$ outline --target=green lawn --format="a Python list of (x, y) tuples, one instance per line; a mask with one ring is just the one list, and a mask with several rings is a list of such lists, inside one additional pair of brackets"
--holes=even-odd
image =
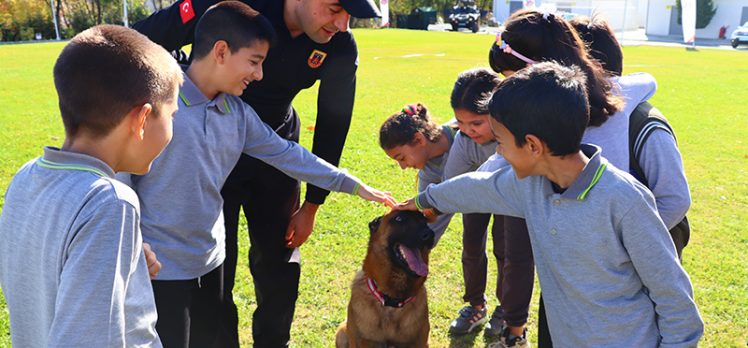
[[(691, 242), (685, 250), (683, 262), (693, 281), (696, 300), (707, 326), (702, 345), (709, 347), (745, 347), (748, 337), (748, 183), (748, 112), (743, 104), (748, 98), (746, 52), (715, 50), (688, 51), (679, 48), (625, 47), (626, 72), (648, 71), (658, 79), (659, 89), (653, 101), (670, 120), (676, 130), (693, 198), (689, 219), (692, 225)], [(354, 118), (341, 165), (373, 186), (392, 191), (399, 200), (415, 194), (415, 171), (403, 171), (377, 147), (378, 128), (383, 119), (409, 102), (419, 101), (427, 104), (441, 122), (452, 118), (448, 97), (457, 74), (464, 69), (487, 65), (487, 51), (494, 37), (488, 35), (390, 30), (356, 30), (361, 56)], [(331, 347), (336, 328), (345, 317), (350, 282), (365, 253), (369, 220), (386, 212), (385, 208), (343, 194), (332, 194), (319, 214), (314, 234), (303, 247), (302, 281), (292, 334), (294, 347)], [(52, 67), (63, 44), (0, 45), (0, 190), (4, 191), (16, 170), (25, 162), (41, 154), (42, 145), (61, 145), (63, 137), (62, 125), (59, 119), (52, 77)], [(461, 246), (461, 223), (457, 218), (431, 256), (431, 276), (427, 283), (430, 299), (431, 345), (435, 347), (455, 347), (484, 346), (483, 335), (451, 339), (447, 333), (449, 323), (462, 305)], [(236, 296), (241, 315), (241, 337), (244, 344), (251, 344), (251, 314), (255, 306), (253, 286), (246, 263), (248, 241), (244, 237), (241, 244), (243, 256), (237, 276)], [(314, 123), (316, 92), (307, 90), (294, 102), (303, 119), (302, 144), (311, 145), (312, 131), (306, 128)], [(0, 347), (10, 346), (8, 316), (0, 295)], [(531, 341), (536, 342), (537, 285), (529, 323)], [(489, 281), (489, 305), (495, 305), (494, 284)], [(495, 279), (496, 261), (490, 264), (490, 279)]]

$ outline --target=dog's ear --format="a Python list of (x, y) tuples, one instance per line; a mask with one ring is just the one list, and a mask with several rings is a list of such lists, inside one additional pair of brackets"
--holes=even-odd
[(381, 215), (370, 222), (369, 225), (370, 233), (372, 234), (376, 232), (379, 227), (382, 218)]

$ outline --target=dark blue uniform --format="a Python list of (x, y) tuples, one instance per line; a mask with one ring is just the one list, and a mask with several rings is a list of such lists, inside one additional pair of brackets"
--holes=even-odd
[[(233, 287), (237, 256), (237, 229), (240, 205), (248, 221), (251, 244), (249, 262), (254, 281), (258, 306), (253, 316), (253, 335), (255, 346), (279, 347), (287, 345), (297, 297), (300, 271), (298, 263), (287, 263), (292, 251), (285, 247), (285, 234), (291, 215), (299, 206), (299, 182), (256, 159), (243, 155), (223, 188), (224, 212), (226, 227), (226, 260), (224, 264), (227, 331), (221, 346), (238, 346), (236, 308), (231, 297)], [(277, 40), (271, 48), (263, 66), (264, 78), (249, 85), (241, 98), (257, 111), (261, 119), (273, 128), (281, 137), (298, 142), (300, 122), (291, 102), (299, 92), (319, 82), (316, 122), (312, 152), (334, 165), (338, 165), (350, 124), (355, 93), (358, 52), (353, 36), (348, 32), (339, 32), (326, 44), (315, 43), (304, 34), (292, 39), (283, 19), (283, 0), (242, 0), (267, 17), (277, 30)], [(193, 42), (195, 25), (201, 14), (218, 1), (212, 0), (181, 0), (171, 6), (132, 26), (171, 52)], [(329, 192), (310, 185), (305, 198), (311, 203), (322, 204)]]

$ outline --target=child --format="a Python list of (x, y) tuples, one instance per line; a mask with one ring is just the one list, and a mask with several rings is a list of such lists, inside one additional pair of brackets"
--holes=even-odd
[(316, 157), (299, 145), (282, 139), (257, 117), (255, 111), (238, 98), (250, 82), (262, 79), (262, 63), (275, 34), (269, 21), (247, 5), (237, 1), (224, 1), (207, 10), (196, 26), (192, 63), (186, 70), (184, 84), (181, 89), (179, 110), (174, 121), (174, 140), (154, 163), (151, 174), (132, 177), (132, 186), (140, 196), (143, 209), (142, 224), (144, 239), (149, 242), (164, 266), (153, 284), (159, 319), (156, 327), (165, 346), (182, 347), (196, 347), (227, 346), (218, 332), (224, 303), (223, 270), (225, 234), (220, 189), (242, 153), (255, 157), (277, 168), (290, 176), (329, 190), (357, 194), (363, 198), (381, 202), (391, 202), (392, 198), (361, 183), (355, 178)]
[(0, 217), (0, 281), (9, 310), (12, 342), (17, 347), (67, 346), (72, 347), (102, 347), (161, 346), (155, 327), (157, 316), (139, 226), (140, 219), (138, 198), (132, 189), (114, 179), (115, 172), (147, 173), (153, 160), (172, 138), (172, 117), (177, 108), (177, 93), (183, 78), (178, 66), (166, 51), (135, 31), (120, 26), (100, 25), (89, 29), (75, 36), (62, 51), (54, 67), (54, 79), (66, 136), (62, 148), (45, 147), (43, 156), (24, 165), (13, 179), (6, 193), (4, 208)]
[[(679, 257), (688, 242), (690, 231), (685, 217), (691, 202), (689, 188), (685, 175), (681, 156), (671, 128), (662, 117), (655, 122), (642, 123), (640, 130), (631, 126), (636, 119), (636, 115), (632, 114), (629, 124), (629, 151), (632, 155), (629, 159), (630, 164), (629, 172), (652, 191), (656, 201), (659, 215), (670, 231)], [(603, 67), (615, 76), (621, 76), (623, 63), (623, 53), (610, 25), (604, 18), (599, 16), (590, 17), (580, 16), (569, 21), (590, 48), (590, 54), (601, 62)], [(639, 145), (640, 151), (635, 150), (636, 142), (631, 141), (633, 131), (635, 140), (645, 134), (650, 134)], [(613, 77), (614, 82), (620, 78)]]
[[(398, 162), (402, 169), (414, 168), (419, 170), (417, 180), (418, 193), (433, 183), (438, 183), (443, 180), (444, 168), (457, 130), (452, 124), (448, 123), (441, 126), (434, 122), (425, 105), (419, 103), (406, 105), (400, 112), (394, 114), (387, 118), (380, 128), (379, 140), (380, 146), (390, 158)], [(448, 226), (452, 215), (443, 215), (428, 225), (435, 233), (434, 244), (436, 244)]]
[[(493, 70), (508, 76), (525, 67), (541, 61), (556, 61), (566, 66), (577, 65), (587, 76), (587, 90), (590, 106), (590, 121), (581, 141), (601, 146), (604, 157), (618, 168), (625, 171), (629, 170), (628, 136), (628, 117), (638, 104), (647, 100), (656, 91), (656, 83), (649, 74), (637, 74), (610, 81), (599, 63), (589, 57), (584, 44), (569, 23), (560, 16), (534, 9), (526, 9), (515, 12), (507, 19), (504, 30), (499, 33), (489, 52), (489, 62)], [(541, 347), (550, 344), (545, 320), (543, 299), (541, 295), (539, 308), (538, 343)], [(485, 165), (485, 170), (496, 169), (490, 159)]]
[(589, 107), (584, 78), (579, 69), (547, 62), (533, 65), (504, 80), (493, 96), (490, 103), (491, 125), (502, 155), (512, 166), (492, 173), (470, 173), (430, 187), (413, 199), (399, 205), (397, 209), (434, 209), (440, 212), (486, 212), (524, 217), (528, 224), (535, 262), (546, 301), (548, 320), (554, 343), (560, 346), (640, 347), (669, 346), (695, 346), (703, 333), (703, 325), (694, 301), (690, 281), (678, 262), (675, 250), (665, 227), (657, 215), (654, 199), (646, 188), (629, 175), (610, 164), (600, 155), (600, 149), (593, 145), (580, 145), (582, 135), (589, 121)]
[[(525, 334), (525, 329), (534, 282), (534, 267), (527, 228), (524, 220), (516, 217), (495, 215), (492, 231), (494, 254), (500, 267), (496, 287), (496, 295), (502, 306), (497, 306), (488, 320), (485, 293), (488, 260), (485, 253), (487, 228), (490, 214), (463, 214), (463, 244), (462, 263), (465, 292), (463, 299), (470, 304), (460, 310), (459, 316), (450, 325), (450, 334), (467, 334), (487, 322), (484, 335), (494, 338), (512, 333), (518, 347), (530, 347)], [(497, 143), (493, 138), (489, 121), (488, 100), (501, 81), (493, 72), (482, 68), (469, 70), (460, 74), (454, 86), (451, 96), (451, 104), (460, 129), (456, 136), (445, 166), (444, 177), (449, 178), (475, 170), (496, 152)], [(508, 328), (503, 327), (506, 321)]]

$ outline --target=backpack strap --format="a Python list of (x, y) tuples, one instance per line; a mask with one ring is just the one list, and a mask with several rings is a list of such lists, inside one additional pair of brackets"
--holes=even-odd
[[(645, 102), (638, 105), (634, 112), (630, 115), (629, 126), (629, 163), (631, 174), (639, 181), (646, 186), (649, 187), (645, 173), (639, 163), (640, 156), (643, 149), (644, 144), (652, 133), (657, 129), (661, 129), (665, 131), (675, 139), (675, 135), (667, 120), (658, 109), (654, 108), (651, 104)], [(679, 260), (682, 258), (682, 251), (689, 241), (690, 237), (690, 225), (686, 216), (680, 222), (669, 231), (675, 247)]]
[(639, 163), (644, 144), (654, 131), (658, 129), (664, 130), (675, 139), (675, 135), (673, 130), (669, 123), (659, 110), (646, 101), (637, 106), (630, 116), (629, 125), (629, 165), (632, 175), (646, 186), (648, 186), (648, 182), (645, 174)]

